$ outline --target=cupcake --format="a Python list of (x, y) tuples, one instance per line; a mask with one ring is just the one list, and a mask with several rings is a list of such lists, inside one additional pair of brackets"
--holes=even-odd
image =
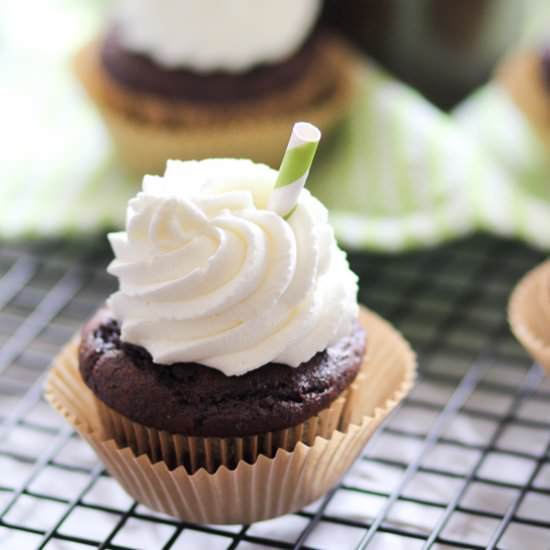
[(502, 62), (497, 72), (497, 78), (517, 107), (523, 113), (546, 147), (550, 149), (550, 46), (543, 48), (516, 52)]
[(353, 57), (335, 37), (314, 29), (322, 0), (259, 2), (253, 0), (219, 1), (166, 0), (161, 7), (155, 0), (120, 0), (115, 6), (111, 20), (104, 33), (81, 50), (75, 59), (75, 67), (80, 80), (103, 116), (120, 156), (128, 167), (140, 173), (161, 173), (168, 158), (205, 158), (211, 156), (237, 156), (278, 165), (291, 123), (298, 118), (309, 119), (325, 130), (332, 128), (347, 110), (353, 90)]
[(512, 330), (519, 341), (526, 349), (536, 362), (550, 375), (550, 260), (539, 265), (529, 272), (520, 282), (513, 291), (509, 305), (509, 319)]
[[(155, 509), (186, 520), (213, 523), (244, 523), (295, 511), (330, 489), (355, 459), (370, 435), (411, 386), (415, 360), (407, 344), (383, 321), (357, 305), (357, 281), (327, 222), (328, 212), (307, 190), (298, 190), (297, 201), (285, 216), (272, 209), (275, 186), (281, 185), (276, 170), (247, 160), (212, 159), (200, 161), (170, 161), (163, 176), (145, 176), (142, 191), (128, 203), (126, 230), (108, 235), (115, 257), (107, 270), (119, 280), (119, 287), (57, 359), (46, 386), (48, 398), (95, 448), (108, 469), (134, 498)], [(290, 161), (291, 173), (296, 174), (296, 163)]]
[[(344, 253), (337, 248), (324, 207), (304, 189), (294, 212), (288, 221), (266, 207), (278, 172), (246, 160), (214, 159), (201, 161), (169, 162), (163, 177), (145, 177), (142, 192), (128, 203), (126, 231), (108, 235), (115, 257), (107, 271), (119, 279), (119, 289), (82, 331), (79, 354), (81, 376), (99, 401), (105, 430), (122, 445), (135, 444), (120, 427), (120, 416), (150, 430), (192, 437), (242, 438), (261, 434), (256, 444), (271, 454), (277, 449), (278, 432), (303, 424), (331, 405), (356, 378), (365, 352), (365, 332), (358, 322), (357, 278), (349, 269)], [(173, 455), (162, 458), (175, 466)], [(188, 467), (192, 457), (183, 457)]]

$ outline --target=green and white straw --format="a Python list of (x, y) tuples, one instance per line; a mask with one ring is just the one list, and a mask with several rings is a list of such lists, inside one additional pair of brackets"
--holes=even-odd
[(300, 194), (306, 182), (321, 136), (320, 130), (312, 124), (304, 122), (298, 122), (293, 127), (290, 139), (280, 167), (279, 172), (269, 203), (268, 208), (277, 213), (285, 219), (293, 212)]

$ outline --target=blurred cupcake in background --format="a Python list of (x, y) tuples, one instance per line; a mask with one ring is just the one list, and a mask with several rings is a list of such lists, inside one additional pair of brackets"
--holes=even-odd
[(500, 57), (516, 42), (521, 33), (528, 3), (511, 0), (459, 0), (378, 0), (343, 2), (339, 0), (326, 0), (323, 15), (328, 24), (333, 25), (387, 69), (397, 78), (421, 92), (423, 96), (441, 108), (448, 109), (488, 79)]
[(509, 302), (508, 312), (510, 325), (515, 336), (532, 357), (546, 372), (550, 377), (550, 259), (537, 266), (524, 276), (514, 289)]
[(546, 147), (550, 149), (550, 43), (545, 46), (514, 53), (502, 63), (497, 73), (498, 80), (507, 92), (515, 104), (525, 116)]
[(277, 166), (288, 135), (288, 127), (296, 119), (309, 119), (326, 132), (337, 123), (346, 111), (353, 94), (353, 56), (337, 39), (317, 29), (316, 24), (322, 0), (281, 0), (274, 2), (243, 0), (228, 2), (221, 0), (166, 0), (160, 4), (154, 0), (121, 0), (114, 5), (112, 16), (104, 33), (78, 53), (75, 64), (77, 73), (86, 90), (101, 112), (120, 156), (127, 166), (137, 172), (160, 173), (168, 158), (203, 158), (213, 156), (242, 156)]

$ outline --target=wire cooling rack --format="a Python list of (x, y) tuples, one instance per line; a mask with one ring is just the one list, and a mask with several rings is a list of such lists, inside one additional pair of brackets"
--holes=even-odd
[(334, 491), (299, 513), (248, 526), (202, 526), (183, 523), (155, 513), (132, 501), (104, 470), (86, 444), (48, 406), (41, 396), (45, 373), (53, 355), (114, 288), (114, 282), (103, 271), (110, 257), (104, 241), (20, 243), (0, 246), (0, 549), (11, 550), (46, 548), (50, 550), (123, 549), (229, 549), (250, 550), (258, 548), (349, 549), (491, 548), (531, 550), (550, 549), (550, 385), (513, 339), (506, 325), (505, 308), (511, 287), (525, 271), (541, 260), (541, 255), (516, 243), (478, 236), (436, 250), (395, 257), (352, 255), (353, 268), (361, 275), (361, 300), (397, 325), (419, 352), (420, 380), (410, 396), (373, 439), (353, 468)]

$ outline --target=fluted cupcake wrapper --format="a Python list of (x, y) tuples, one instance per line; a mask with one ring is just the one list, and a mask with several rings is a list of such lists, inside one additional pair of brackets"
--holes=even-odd
[[(415, 356), (407, 342), (385, 320), (362, 308), (361, 321), (368, 332), (368, 350), (358, 383), (340, 398), (343, 402), (336, 426), (343, 428), (333, 430), (330, 436), (304, 436), (289, 450), (278, 448), (272, 456), (258, 452), (251, 463), (244, 457), (235, 464), (221, 465), (213, 473), (202, 467), (191, 473), (182, 465), (172, 469), (164, 460), (154, 461), (148, 453), (140, 454), (130, 447), (121, 445), (104, 435), (94, 397), (80, 377), (75, 342), (70, 343), (56, 359), (47, 381), (46, 396), (54, 408), (59, 411), (92, 446), (109, 471), (133, 498), (153, 509), (187, 521), (206, 523), (249, 523), (296, 511), (326, 493), (340, 478), (358, 456), (361, 450), (380, 423), (406, 394), (413, 384), (416, 365)], [(333, 412), (327, 413), (326, 418), (333, 417)]]
[(513, 333), (538, 364), (550, 375), (550, 260), (547, 260), (525, 275), (515, 288), (511, 296), (509, 306), (509, 320)]
[(364, 383), (364, 376), (359, 375), (358, 379), (351, 388), (334, 401), (331, 406), (317, 415), (294, 427), (279, 431), (245, 437), (207, 437), (187, 436), (161, 431), (138, 424), (121, 415), (107, 406), (96, 397), (95, 400), (101, 424), (102, 434), (105, 439), (114, 439), (120, 447), (130, 447), (136, 455), (147, 454), (153, 462), (162, 461), (171, 469), (182, 465), (190, 474), (203, 467), (210, 473), (214, 473), (219, 466), (223, 465), (231, 469), (243, 460), (249, 463), (254, 463), (260, 455), (273, 457), (278, 449), (293, 450), (299, 441), (312, 446), (316, 437), (330, 437), (336, 429), (342, 429), (345, 425), (346, 412), (353, 400), (347, 399), (348, 394), (356, 395)]

